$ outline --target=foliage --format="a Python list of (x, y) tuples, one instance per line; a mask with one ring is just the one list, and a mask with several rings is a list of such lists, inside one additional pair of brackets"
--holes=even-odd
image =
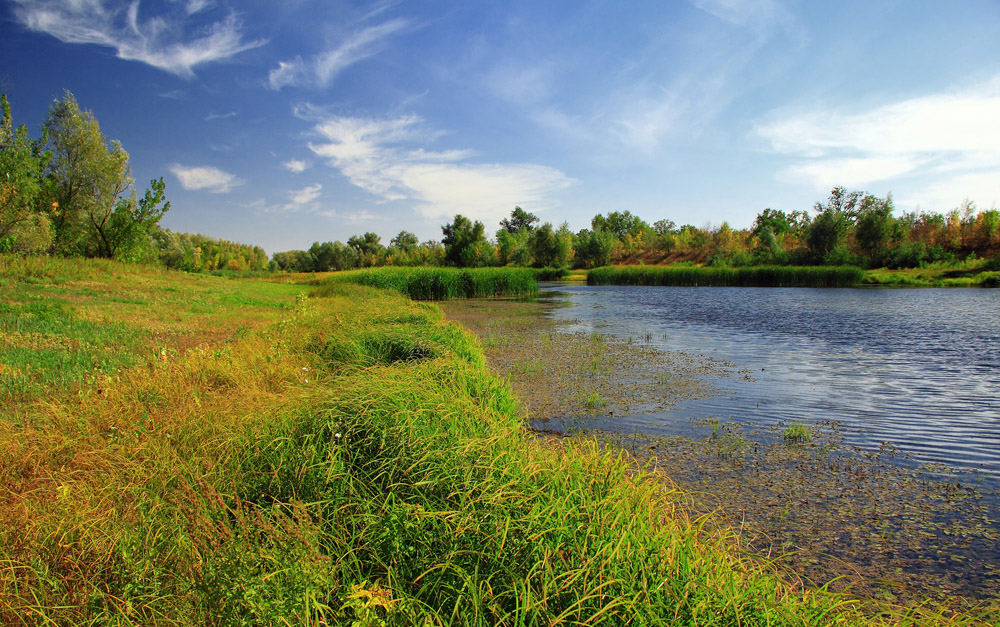
[(44, 142), (31, 140), (24, 125), (14, 128), (10, 105), (4, 93), (0, 98), (2, 117), (0, 121), (0, 251), (6, 250), (30, 253), (47, 249), (51, 243), (52, 237), (50, 218), (44, 213), (39, 211), (41, 181), (44, 168), (49, 156), (41, 151)]
[(152, 234), (153, 243), (158, 252), (159, 260), (165, 267), (190, 272), (216, 272), (225, 271), (242, 272), (246, 271), (259, 272), (270, 270), (266, 254), (262, 248), (215, 238), (199, 234), (179, 233), (168, 230), (155, 229)]
[(142, 248), (148, 248), (148, 235), (170, 206), (165, 200), (163, 179), (154, 180), (142, 199), (137, 199), (129, 166), (129, 156), (119, 142), (113, 141), (110, 148), (92, 112), (81, 110), (72, 94), (67, 91), (62, 98), (54, 102), (44, 125), (46, 145), (52, 156), (46, 171), (45, 187), (52, 200), (55, 230), (54, 250), (60, 254), (94, 256), (109, 258), (135, 258), (142, 255)]
[(523, 210), (520, 206), (515, 206), (509, 219), (502, 219), (500, 223), (501, 228), (511, 234), (515, 234), (521, 231), (530, 231), (534, 229), (534, 224), (539, 222), (539, 218), (533, 214)]
[(342, 274), (329, 279), (323, 284), (331, 286), (343, 281), (397, 291), (415, 300), (448, 300), (458, 298), (508, 296), (534, 294), (538, 290), (534, 272), (526, 269), (502, 268), (453, 269), (449, 268), (381, 268)]
[(597, 268), (589, 271), (587, 277), (588, 285), (652, 285), (770, 287), (847, 287), (861, 284), (864, 277), (863, 271), (855, 267), (835, 267), (813, 266), (804, 267), (784, 266), (762, 266), (737, 268), (723, 267), (622, 266)]
[(481, 263), (484, 250), (482, 245), (487, 244), (484, 225), (480, 221), (473, 222), (460, 214), (455, 216), (452, 222), (442, 227), (443, 236), (442, 241), (445, 248), (445, 262), (449, 265), (459, 267), (472, 267), (489, 264)]

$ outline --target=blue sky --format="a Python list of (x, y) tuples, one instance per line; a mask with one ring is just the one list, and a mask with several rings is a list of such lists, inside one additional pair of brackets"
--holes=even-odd
[(172, 206), (161, 225), (263, 246), (270, 254), (374, 230), (386, 242), (403, 228), (425, 239), (441, 239), (441, 228), (456, 212), (483, 221), (491, 234), (517, 204), (545, 220), (584, 229), (594, 214), (626, 209), (651, 222), (665, 217), (679, 224), (749, 226), (762, 209), (808, 210), (836, 184), (894, 197), (898, 210), (948, 211), (969, 198), (981, 209), (1000, 205), (1000, 4), (996, 0), (799, 2), (778, 0), (540, 1), (436, 1), (392, 2), (173, 0), (5, 0), (0, 6), (0, 86), (13, 103), (15, 122), (25, 122), (36, 135), (50, 103), (67, 89), (97, 117), (106, 136), (124, 143), (138, 183), (163, 175)]

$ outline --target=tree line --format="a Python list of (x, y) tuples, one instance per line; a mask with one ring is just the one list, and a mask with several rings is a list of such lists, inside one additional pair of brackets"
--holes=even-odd
[(276, 269), (298, 272), (341, 270), (382, 265), (444, 265), (460, 267), (516, 266), (592, 268), (612, 264), (694, 263), (735, 267), (767, 265), (852, 265), (860, 267), (906, 268), (992, 257), (1000, 260), (1000, 212), (994, 209), (979, 212), (970, 201), (947, 213), (907, 212), (896, 218), (891, 195), (881, 198), (868, 193), (835, 186), (826, 201), (814, 204), (813, 212), (764, 209), (749, 228), (737, 230), (724, 223), (716, 227), (679, 226), (665, 218), (651, 224), (625, 210), (595, 215), (590, 228), (572, 232), (566, 222), (557, 227), (516, 206), (509, 217), (501, 220), (494, 240), (487, 239), (483, 223), (458, 215), (442, 228), (443, 240), (418, 243), (415, 235), (403, 230), (384, 247), (378, 234), (370, 232), (349, 238), (347, 244), (337, 242), (314, 243), (310, 249), (276, 253), (271, 262)]
[(749, 228), (735, 230), (725, 222), (718, 226), (677, 225), (667, 218), (650, 224), (626, 210), (593, 216), (590, 227), (573, 232), (566, 222), (557, 227), (518, 206), (501, 222), (494, 238), (488, 240), (484, 223), (458, 215), (442, 227), (442, 239), (420, 242), (415, 234), (402, 230), (384, 246), (379, 235), (370, 231), (342, 241), (315, 242), (309, 249), (278, 252), (270, 260), (260, 247), (162, 229), (158, 223), (169, 208), (163, 178), (153, 179), (140, 197), (131, 173), (128, 154), (117, 140), (108, 143), (91, 111), (82, 110), (69, 91), (52, 104), (38, 138), (30, 137), (24, 124), (15, 127), (6, 95), (0, 96), (0, 252), (97, 257), (159, 263), (171, 268), (194, 272), (326, 271), (388, 265), (477, 267), (518, 266), (591, 268), (611, 264), (683, 262), (737, 267), (759, 265), (847, 265), (900, 268), (992, 257), (1000, 259), (1000, 211), (978, 211), (970, 201), (946, 213), (905, 212), (895, 217), (892, 198), (835, 187), (825, 202), (816, 202), (812, 212), (764, 209)]

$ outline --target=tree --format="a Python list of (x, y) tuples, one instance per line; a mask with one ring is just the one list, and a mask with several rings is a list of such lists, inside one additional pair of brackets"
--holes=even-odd
[(533, 224), (539, 222), (539, 218), (533, 214), (525, 211), (516, 205), (511, 214), (510, 219), (502, 219), (500, 223), (501, 228), (512, 234), (518, 233), (520, 231), (525, 230), (530, 231), (534, 229)]
[(855, 237), (859, 247), (870, 259), (873, 266), (884, 264), (887, 260), (890, 243), (896, 236), (896, 222), (892, 214), (893, 206), (891, 196), (887, 196), (884, 200), (871, 195), (866, 195), (863, 199), (857, 217), (857, 225)]
[(405, 230), (401, 230), (390, 242), (390, 245), (407, 254), (413, 253), (416, 249), (419, 241), (417, 236), (414, 234)]
[(620, 212), (610, 212), (606, 218), (601, 214), (596, 215), (591, 222), (593, 231), (603, 230), (611, 233), (619, 240), (624, 242), (627, 236), (638, 237), (642, 232), (651, 230), (651, 227), (639, 217), (632, 214), (628, 211)]
[(590, 268), (608, 265), (610, 262), (616, 239), (614, 235), (604, 230), (597, 230), (591, 231), (583, 228), (577, 235), (577, 242), (575, 264), (580, 267)]
[(92, 112), (81, 110), (73, 95), (67, 91), (61, 100), (54, 101), (44, 125), (44, 134), (51, 157), (46, 172), (47, 191), (54, 203), (55, 249), (57, 253), (108, 257), (127, 256), (143, 241), (169, 207), (164, 200), (164, 186), (162, 178), (154, 182), (141, 200), (135, 195), (129, 164), (129, 156), (119, 142), (113, 141), (110, 148)]
[(442, 242), (445, 248), (445, 262), (449, 265), (464, 267), (469, 260), (469, 252), (477, 243), (486, 242), (484, 225), (478, 221), (474, 223), (458, 213), (454, 218), (453, 222), (442, 227), (443, 235)]
[(23, 124), (14, 129), (10, 105), (5, 95), (0, 95), (0, 106), (2, 110), (2, 120), (0, 124), (0, 246), (24, 252), (31, 252), (48, 248), (52, 239), (50, 219), (39, 208), (40, 183), (48, 155), (42, 152), (42, 142), (30, 139), (26, 128)]
[(380, 236), (372, 232), (367, 232), (362, 236), (353, 236), (349, 238), (347, 244), (351, 247), (355, 249), (360, 257), (360, 265), (366, 267), (377, 265), (380, 259), (385, 253), (385, 248), (380, 242)]

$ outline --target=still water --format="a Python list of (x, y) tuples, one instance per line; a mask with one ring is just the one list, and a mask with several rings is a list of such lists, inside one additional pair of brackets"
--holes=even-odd
[(639, 287), (558, 285), (544, 288), (545, 296), (558, 305), (549, 315), (567, 322), (566, 331), (597, 332), (654, 344), (662, 349), (692, 352), (731, 364), (732, 375), (711, 382), (718, 392), (708, 398), (679, 404), (666, 411), (615, 419), (617, 429), (655, 434), (675, 433), (698, 419), (737, 421), (761, 426), (834, 421), (841, 425), (846, 442), (873, 451), (888, 441), (916, 464), (936, 462), (985, 477), (989, 483), (1000, 483), (1000, 290), (956, 289), (922, 289), (916, 290)]

